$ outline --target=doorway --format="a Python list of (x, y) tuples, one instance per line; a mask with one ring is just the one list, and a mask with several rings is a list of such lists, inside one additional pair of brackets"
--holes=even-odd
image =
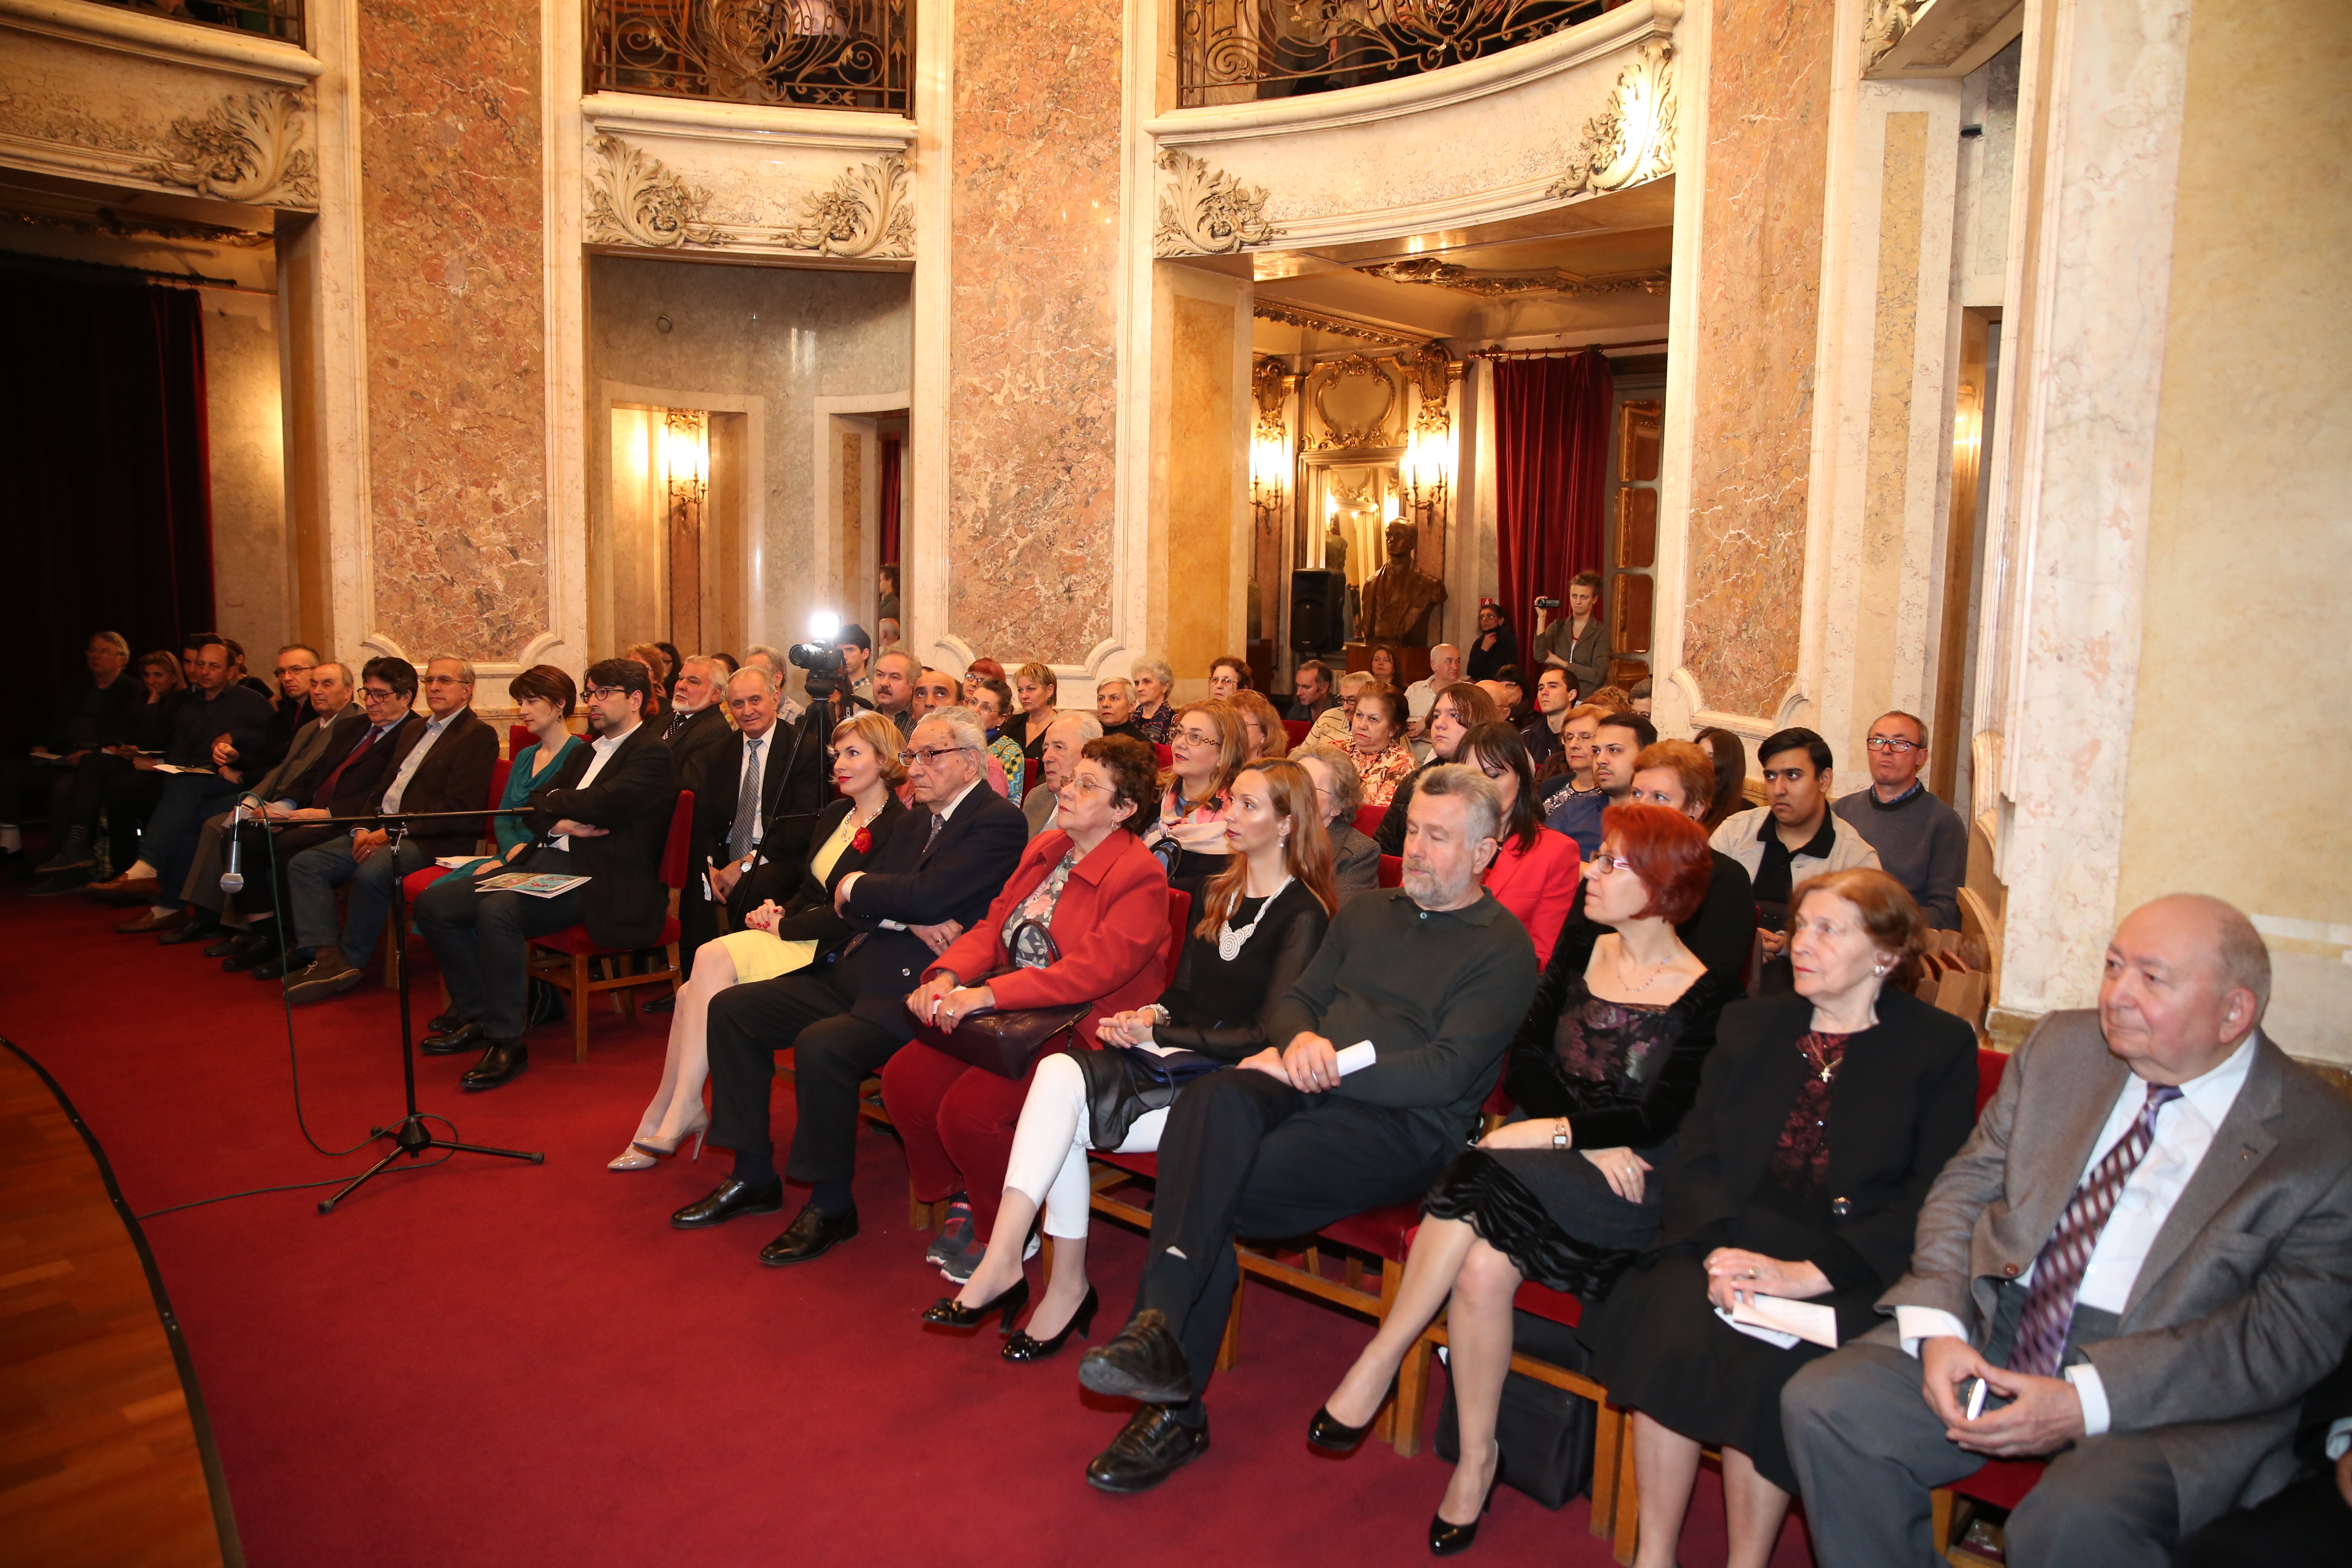
[(611, 411), (611, 529), (606, 562), (611, 609), (610, 633), (602, 647), (667, 641), (688, 652), (738, 648), (746, 637), (740, 594), (728, 588), (740, 576), (731, 564), (744, 560), (748, 416), (740, 411), (615, 402)]

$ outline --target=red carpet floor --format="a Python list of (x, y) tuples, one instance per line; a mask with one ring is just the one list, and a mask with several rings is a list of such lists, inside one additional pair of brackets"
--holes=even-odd
[[(1306, 1447), (1304, 1424), (1370, 1332), (1362, 1320), (1247, 1284), (1241, 1366), (1212, 1389), (1213, 1450), (1154, 1494), (1123, 1500), (1093, 1492), (1081, 1472), (1123, 1416), (1077, 1388), (1075, 1352), (1026, 1369), (1000, 1363), (994, 1341), (934, 1336), (916, 1319), (943, 1287), (906, 1224), (904, 1161), (887, 1135), (860, 1137), (861, 1237), (817, 1264), (769, 1271), (753, 1256), (781, 1223), (762, 1217), (690, 1236), (667, 1229), (666, 1214), (714, 1184), (726, 1155), (625, 1176), (608, 1173), (657, 1076), (667, 1018), (593, 1018), (590, 1063), (572, 1066), (564, 1025), (536, 1032), (532, 1068), (509, 1089), (471, 1097), (454, 1087), (464, 1058), (420, 1058), (421, 1104), (454, 1118), (467, 1141), (547, 1152), (543, 1167), (460, 1155), (444, 1167), (383, 1179), (329, 1217), (314, 1212), (319, 1191), (274, 1194), (156, 1216), (145, 1226), (207, 1397), (247, 1559), (258, 1568), (651, 1563), (1167, 1563), (1416, 1561), (1447, 1470), (1428, 1450), (1410, 1461), (1375, 1446), (1335, 1462)], [(0, 889), (0, 1028), (56, 1075), (100, 1141), (140, 1215), (219, 1193), (355, 1173), (362, 1160), (316, 1155), (298, 1131), (278, 987), (224, 974), (199, 950), (111, 935), (112, 913), (76, 898), (32, 900), (16, 882)], [(399, 1113), (401, 1089), (393, 1000), (373, 985), (294, 1016), (305, 1111), (320, 1143), (340, 1149)], [(1474, 1561), (1607, 1563), (1580, 1502), (1555, 1514), (1507, 1489), (1499, 1496)], [(1093, 1249), (1108, 1332), (1132, 1301), (1141, 1239), (1106, 1224)], [(1681, 1555), (1695, 1565), (1723, 1561), (1720, 1492), (1704, 1478)], [(1795, 1521), (1781, 1539), (1775, 1568), (1810, 1561)], [(779, 1140), (793, 1116), (789, 1091), (778, 1095)]]

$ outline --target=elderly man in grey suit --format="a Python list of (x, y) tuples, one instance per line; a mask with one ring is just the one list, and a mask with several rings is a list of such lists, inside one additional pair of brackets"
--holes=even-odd
[(1060, 788), (1072, 777), (1086, 742), (1102, 736), (1104, 729), (1094, 713), (1066, 712), (1049, 725), (1040, 747), (1040, 778), (1036, 785), (1025, 792), (1021, 804), (1031, 839), (1055, 825)]
[[(1895, 1321), (1799, 1373), (1783, 1393), (1783, 1424), (1822, 1568), (1924, 1568), (1941, 1560), (1929, 1539), (1929, 1489), (1967, 1477), (1990, 1458), (2049, 1457), (2048, 1471), (2010, 1516), (2005, 1546), (2012, 1568), (2163, 1564), (2180, 1538), (2238, 1503), (2259, 1501), (2291, 1478), (2298, 1400), (2334, 1366), (2352, 1329), (2352, 1105), (2281, 1052), (2257, 1027), (2270, 988), (2269, 957), (2247, 917), (2221, 900), (2186, 894), (2155, 900), (2126, 918), (2109, 944), (2097, 1011), (2051, 1014), (2019, 1050), (1973, 1136), (1937, 1177), (1919, 1218), (1911, 1271), (1879, 1301)], [(1969, 1408), (1979, 1377), (1988, 1397), (1973, 1420)]]

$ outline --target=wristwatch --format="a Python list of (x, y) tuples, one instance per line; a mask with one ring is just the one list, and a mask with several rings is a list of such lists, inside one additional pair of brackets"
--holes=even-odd
[(1550, 1145), (1556, 1150), (1568, 1150), (1572, 1144), (1569, 1119), (1562, 1117), (1556, 1120)]

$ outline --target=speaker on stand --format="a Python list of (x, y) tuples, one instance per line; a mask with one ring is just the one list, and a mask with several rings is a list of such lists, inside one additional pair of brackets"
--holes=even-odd
[(1304, 654), (1318, 654), (1338, 650), (1344, 643), (1343, 608), (1346, 585), (1343, 573), (1328, 568), (1297, 568), (1292, 573), (1290, 644), (1293, 650)]

